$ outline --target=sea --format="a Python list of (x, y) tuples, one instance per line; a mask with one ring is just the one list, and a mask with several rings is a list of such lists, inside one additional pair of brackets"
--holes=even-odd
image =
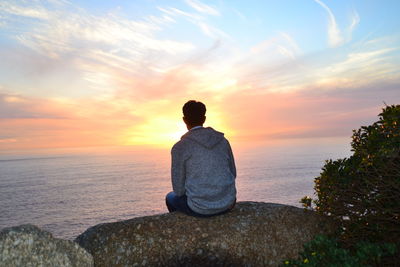
[[(121, 149), (105, 149), (74, 151), (46, 151), (46, 153), (0, 153), (0, 229), (23, 224), (33, 224), (52, 233), (56, 237), (72, 240), (88, 228), (97, 224), (124, 220), (136, 217), (166, 213), (165, 196), (171, 190), (170, 171), (170, 153), (168, 149), (146, 149), (127, 148)], [(252, 146), (244, 148), (233, 148), (237, 170), (237, 201), (259, 201), (286, 204), (301, 207), (299, 200), (304, 196), (313, 196), (314, 179), (319, 175), (326, 160), (347, 157), (351, 154), (348, 142), (344, 141), (309, 140), (308, 142), (295, 143), (291, 142), (272, 145)]]

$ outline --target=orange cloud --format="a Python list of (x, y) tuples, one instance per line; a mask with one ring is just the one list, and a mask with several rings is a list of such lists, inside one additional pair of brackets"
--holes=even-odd
[(63, 147), (97, 146), (104, 145), (120, 145), (125, 142), (121, 140), (123, 130), (129, 127), (140, 120), (137, 116), (130, 114), (123, 106), (105, 101), (98, 101), (81, 99), (77, 100), (42, 99), (5, 95), (0, 100), (0, 109), (1, 113), (0, 120), (0, 150)]

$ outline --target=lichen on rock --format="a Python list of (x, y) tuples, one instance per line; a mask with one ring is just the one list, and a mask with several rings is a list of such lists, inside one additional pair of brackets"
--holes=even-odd
[(3, 229), (0, 233), (0, 266), (84, 266), (93, 266), (93, 260), (92, 256), (77, 244), (71, 241), (54, 238), (51, 233), (44, 231), (33, 225), (27, 224)]
[(260, 266), (275, 266), (281, 263), (283, 259), (297, 257), (298, 252), (302, 249), (303, 244), (311, 240), (317, 234), (328, 233), (334, 229), (333, 224), (326, 218), (321, 217), (313, 212), (290, 206), (278, 204), (255, 202), (239, 202), (231, 212), (220, 216), (205, 218), (197, 218), (188, 216), (178, 212), (132, 219), (118, 222), (101, 224), (92, 227), (76, 238), (76, 242), (92, 254), (96, 266)]

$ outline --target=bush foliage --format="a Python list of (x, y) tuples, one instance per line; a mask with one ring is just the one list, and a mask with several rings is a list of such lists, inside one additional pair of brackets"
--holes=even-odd
[(342, 247), (336, 239), (322, 235), (318, 235), (315, 239), (304, 245), (304, 251), (300, 253), (300, 258), (295, 260), (286, 260), (281, 266), (300, 266), (331, 267), (335, 266), (340, 267), (352, 267), (379, 266), (382, 262), (382, 258), (386, 256), (390, 256), (394, 254), (396, 249), (394, 244), (379, 244), (368, 242), (360, 242), (351, 250)]
[[(399, 251), (400, 245), (400, 105), (385, 106), (379, 116), (379, 120), (371, 125), (362, 127), (358, 130), (354, 130), (351, 143), (353, 155), (348, 158), (326, 161), (321, 173), (315, 180), (315, 190), (317, 199), (313, 200), (309, 197), (304, 197), (301, 201), (306, 208), (310, 208), (323, 215), (329, 216), (339, 224), (337, 236), (332, 239), (316, 239), (306, 246), (302, 256), (303, 260), (318, 259), (310, 257), (311, 245), (314, 252), (319, 249), (325, 250), (325, 258), (320, 258), (320, 264), (324, 263), (323, 259), (327, 259), (327, 255), (336, 255), (340, 258), (346, 258), (345, 262), (358, 266), (360, 251), (368, 251), (372, 255), (379, 255), (369, 264), (377, 265), (383, 255), (384, 264), (394, 265), (396, 257), (400, 257)], [(299, 267), (301, 262), (286, 261)], [(384, 250), (391, 253), (382, 254)], [(364, 256), (368, 259), (367, 252)], [(328, 266), (336, 266), (334, 263)]]
[(349, 158), (327, 161), (320, 176), (315, 179), (315, 190), (318, 198), (314, 202), (316, 206), (316, 211), (322, 214), (330, 216), (338, 222), (341, 228), (341, 241), (350, 245), (360, 240), (367, 240), (373, 242), (398, 242), (400, 238), (400, 105), (395, 106), (387, 106), (379, 116), (379, 120), (371, 125), (362, 127), (354, 131), (351, 144), (353, 153)]

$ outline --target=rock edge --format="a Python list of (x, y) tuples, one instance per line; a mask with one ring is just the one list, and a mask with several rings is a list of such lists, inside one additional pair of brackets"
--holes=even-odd
[(178, 212), (137, 218), (118, 222), (101, 224), (91, 227), (74, 240), (93, 255), (95, 266), (240, 266), (277, 266), (286, 258), (296, 258), (303, 247), (303, 244), (311, 240), (318, 234), (331, 233), (335, 227), (331, 221), (312, 212), (296, 207), (279, 204), (256, 202), (239, 202), (232, 211), (224, 215), (208, 218), (194, 218)]

